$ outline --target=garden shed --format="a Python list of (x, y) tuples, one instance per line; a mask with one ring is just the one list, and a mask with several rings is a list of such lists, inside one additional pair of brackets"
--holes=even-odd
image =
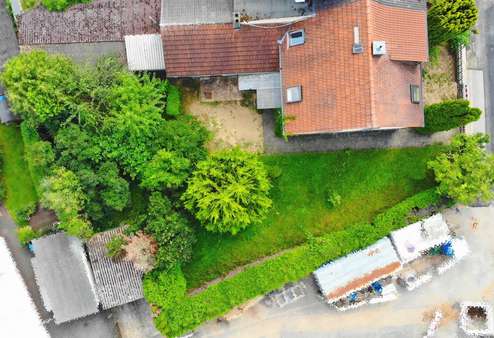
[(107, 245), (113, 237), (123, 235), (123, 227), (114, 229), (96, 234), (88, 241), (87, 245), (90, 261), (94, 275), (97, 293), (103, 309), (107, 309), (138, 300), (144, 297), (142, 285), (142, 278), (143, 274), (135, 268), (132, 262), (117, 258), (111, 259), (107, 254)]
[(329, 303), (333, 303), (357, 290), (367, 287), (374, 282), (389, 276), (401, 268), (401, 263), (391, 242), (388, 238), (383, 238), (374, 244), (362, 250), (353, 253), (349, 255), (331, 262), (323, 266), (314, 272), (315, 279), (324, 297)]
[(58, 324), (90, 315), (98, 312), (98, 302), (92, 274), (82, 243), (79, 239), (72, 237), (62, 232), (36, 239), (32, 243), (35, 256), (31, 260), (38, 286), (46, 309), (53, 312), (55, 323)]
[(18, 270), (5, 241), (4, 238), (0, 237), (0, 296), (2, 300), (0, 308), (0, 320), (1, 326), (0, 331), (2, 337), (17, 338), (33, 337), (34, 338), (49, 338), (50, 336), (43, 325), (36, 307), (31, 298), (24, 282)]
[(422, 221), (414, 223), (399, 230), (393, 231), (390, 236), (395, 247), (403, 264), (407, 263), (421, 256), (423, 252), (427, 250), (451, 240), (450, 230), (442, 214), (439, 213)]

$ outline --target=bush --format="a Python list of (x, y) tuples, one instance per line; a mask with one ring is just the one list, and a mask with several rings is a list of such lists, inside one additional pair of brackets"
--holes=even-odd
[(46, 8), (50, 11), (62, 11), (69, 7), (70, 6), (79, 3), (88, 3), (92, 1), (90, 0), (41, 0), (42, 4)]
[(280, 108), (275, 111), (275, 135), (278, 137), (283, 138), (285, 137), (284, 132), (284, 118)]
[(435, 104), (430, 105), (425, 107), (425, 128), (418, 128), (417, 131), (422, 134), (430, 134), (441, 131), (445, 131), (460, 127), (479, 119), (482, 112), (477, 108), (471, 108), (468, 100), (456, 99), (458, 100), (450, 100)]
[(34, 239), (38, 238), (40, 236), (38, 232), (37, 232), (29, 226), (23, 226), (19, 228), (18, 227), (17, 232), (20, 243), (24, 246)]
[(26, 205), (25, 205), (16, 211), (15, 217), (16, 221), (22, 224), (27, 224), (32, 214), (33, 215), (36, 211), (36, 203), (33, 202)]
[(107, 254), (109, 257), (114, 258), (118, 258), (122, 256), (124, 252), (124, 247), (127, 243), (126, 239), (122, 236), (121, 235), (117, 235), (117, 236), (112, 237), (110, 241), (106, 244)]
[(168, 87), (167, 101), (166, 108), (166, 114), (174, 117), (180, 115), (182, 111), (181, 102), (181, 94), (179, 88), (176, 86), (169, 84)]
[(330, 208), (333, 208), (339, 206), (341, 203), (341, 197), (338, 193), (331, 190), (328, 190), (327, 195), (327, 202)]
[(193, 296), (185, 296), (185, 287), (183, 278), (177, 271), (173, 278), (178, 279), (177, 285), (171, 284), (165, 275), (156, 273), (146, 276), (144, 284), (144, 292), (148, 301), (160, 307), (160, 314), (155, 320), (156, 327), (165, 335), (169, 337), (176, 337), (191, 331), (204, 322), (225, 314), (235, 307), (242, 304), (251, 299), (281, 287), (288, 282), (295, 282), (305, 277), (326, 262), (368, 246), (383, 237), (388, 235), (390, 231), (398, 229), (406, 225), (406, 220), (411, 211), (417, 208), (425, 208), (440, 202), (440, 196), (433, 190), (427, 190), (412, 197), (400, 203), (377, 217), (372, 224), (356, 225), (340, 231), (316, 238), (310, 243), (292, 249), (274, 258), (269, 259), (258, 265), (247, 268), (236, 275), (209, 287), (202, 292)]
[(453, 1), (449, 0), (429, 0), (428, 21), (429, 45), (432, 47), (439, 45), (450, 40), (456, 36), (469, 30), (476, 24), (478, 17), (478, 11), (475, 0), (457, 0)]
[(207, 160), (200, 162), (189, 181), (187, 190), (182, 196), (185, 207), (190, 210), (207, 230), (215, 232), (236, 234), (250, 225), (258, 223), (263, 220), (272, 204), (271, 200), (268, 196), (270, 185), (263, 162), (255, 155), (236, 149), (216, 153), (210, 156)]

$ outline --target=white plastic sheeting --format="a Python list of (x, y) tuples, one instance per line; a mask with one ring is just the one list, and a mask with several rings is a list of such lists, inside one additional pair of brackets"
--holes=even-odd
[(25, 338), (29, 337), (36, 338), (49, 338), (50, 336), (44, 327), (34, 304), (32, 300), (7, 246), (4, 238), (0, 237), (0, 295), (1, 299), (0, 308), (0, 336), (7, 338)]
[(421, 256), (422, 252), (438, 245), (442, 244), (451, 239), (449, 228), (443, 217), (443, 215), (439, 213), (422, 221), (412, 224), (396, 231), (393, 231), (390, 236), (392, 241), (395, 246), (398, 253), (403, 264), (407, 263)]

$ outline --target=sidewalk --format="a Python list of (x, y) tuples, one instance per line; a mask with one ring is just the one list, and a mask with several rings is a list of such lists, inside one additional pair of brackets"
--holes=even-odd
[(471, 106), (482, 110), (482, 114), (479, 120), (471, 123), (465, 126), (465, 130), (466, 134), (470, 135), (478, 133), (487, 133), (486, 116), (485, 103), (484, 80), (484, 74), (482, 70), (472, 69), (467, 69), (466, 74), (465, 80), (467, 85), (468, 90), (468, 94), (467, 99), (471, 102)]

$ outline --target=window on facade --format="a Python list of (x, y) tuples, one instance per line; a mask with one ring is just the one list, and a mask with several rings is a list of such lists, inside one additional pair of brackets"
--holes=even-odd
[(291, 103), (300, 102), (302, 99), (302, 91), (301, 86), (293, 86), (295, 87), (291, 87), (287, 88), (286, 99), (287, 103)]
[(417, 104), (421, 102), (421, 98), (420, 87), (416, 85), (412, 85), (411, 84), (410, 89), (411, 102)]
[(289, 46), (295, 46), (304, 44), (305, 40), (305, 37), (304, 30), (298, 30), (289, 33)]

